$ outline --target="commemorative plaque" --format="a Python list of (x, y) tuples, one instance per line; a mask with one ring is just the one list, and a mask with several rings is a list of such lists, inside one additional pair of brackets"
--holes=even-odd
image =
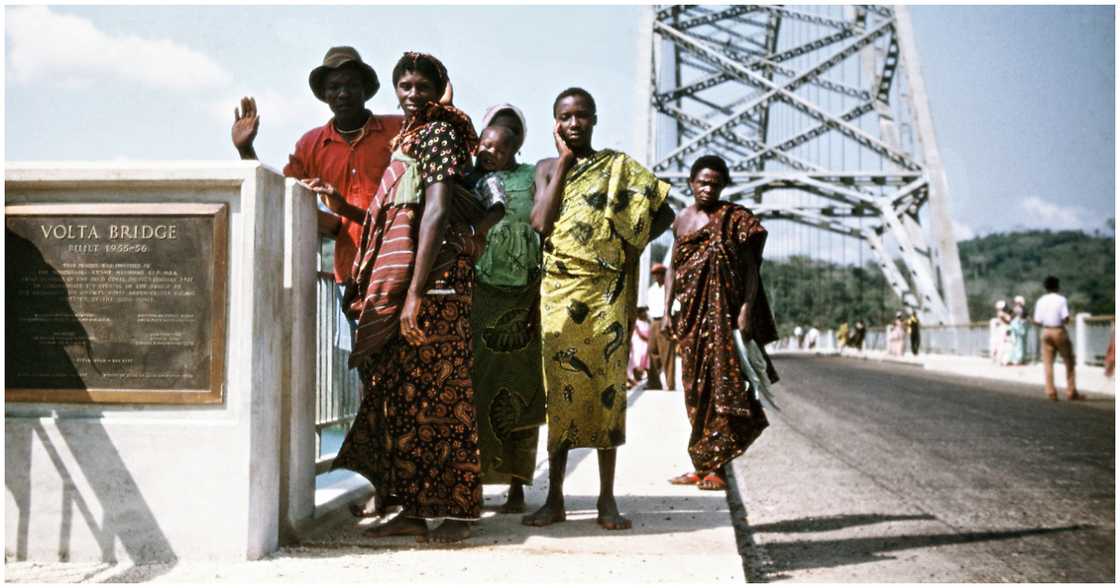
[(194, 404), (222, 402), (224, 372), (228, 210), (227, 204), (94, 204), (6, 205), (5, 394), (6, 402), (61, 402)]

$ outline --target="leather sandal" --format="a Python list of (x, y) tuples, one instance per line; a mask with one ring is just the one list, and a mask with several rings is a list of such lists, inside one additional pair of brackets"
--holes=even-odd
[(726, 481), (716, 473), (713, 472), (704, 477), (698, 484), (698, 488), (702, 490), (715, 491), (721, 491), (727, 489)]

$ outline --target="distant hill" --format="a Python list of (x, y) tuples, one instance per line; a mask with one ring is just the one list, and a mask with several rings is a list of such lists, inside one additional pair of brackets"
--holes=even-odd
[(1044, 293), (1041, 283), (1044, 277), (1052, 274), (1060, 279), (1062, 292), (1069, 298), (1071, 312), (1088, 312), (1092, 314), (1115, 314), (1115, 240), (1114, 236), (1090, 235), (1080, 231), (1021, 231), (988, 235), (958, 243), (971, 317), (976, 321), (993, 316), (995, 300), (1003, 299), (1009, 302), (1016, 295), (1024, 295), (1030, 304)]

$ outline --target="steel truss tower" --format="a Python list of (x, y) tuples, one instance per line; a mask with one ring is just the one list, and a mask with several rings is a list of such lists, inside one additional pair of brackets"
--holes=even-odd
[(651, 64), (649, 158), (653, 171), (673, 185), (674, 206), (686, 205), (688, 167), (699, 156), (714, 152), (729, 162), (733, 183), (723, 197), (742, 201), (763, 218), (782, 219), (863, 242), (873, 254), (891, 287), (906, 307), (917, 309), (925, 323), (968, 323), (969, 317), (962, 274), (950, 216), (946, 180), (938, 150), (907, 8), (879, 6), (658, 6), (645, 9), (647, 40), (642, 58)]

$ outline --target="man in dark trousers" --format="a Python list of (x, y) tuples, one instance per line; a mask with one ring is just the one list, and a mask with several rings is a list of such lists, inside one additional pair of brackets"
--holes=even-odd
[(907, 319), (906, 324), (908, 330), (911, 349), (913, 355), (918, 355), (920, 350), (920, 343), (921, 339), (920, 332), (920, 321), (915, 309), (910, 309), (910, 315)]
[(647, 302), (650, 319), (649, 361), (647, 389), (653, 390), (657, 389), (670, 390), (675, 389), (675, 367), (676, 345), (670, 334), (662, 328), (662, 317), (672, 309), (665, 307), (664, 286), (667, 267), (660, 263), (654, 263), (651, 269), (652, 283), (648, 290)]

